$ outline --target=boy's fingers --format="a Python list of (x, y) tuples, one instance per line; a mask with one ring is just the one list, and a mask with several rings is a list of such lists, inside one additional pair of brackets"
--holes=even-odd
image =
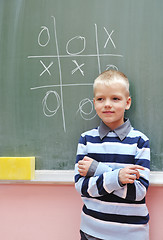
[(79, 169), (84, 169), (85, 168), (83, 164), (79, 165), (78, 166)]
[(82, 160), (81, 159), (78, 163), (78, 165), (84, 165), (84, 161)]
[(89, 157), (86, 156), (82, 159), (85, 161), (93, 161), (93, 159)]
[(82, 176), (86, 176), (86, 172), (83, 170), (79, 170), (81, 169), (78, 170), (80, 175)]
[(130, 170), (130, 175), (135, 175), (137, 180), (138, 178), (139, 180), (140, 175), (139, 171), (136, 169), (132, 170), (134, 169)]
[(133, 170), (133, 169), (129, 171), (131, 175), (132, 174), (137, 174), (135, 175), (139, 174), (139, 171), (137, 169)]
[(127, 178), (130, 180), (136, 180), (136, 176), (135, 175), (131, 175)]
[(139, 179), (140, 175), (139, 171), (137, 170), (135, 174), (136, 175), (136, 179)]
[(131, 184), (134, 183), (135, 179), (130, 179), (126, 182)]
[(135, 169), (136, 171), (136, 169), (145, 170), (145, 168), (139, 165), (133, 165), (132, 164), (131, 169)]
[(139, 171), (137, 171), (136, 176), (137, 179), (139, 179), (140, 175)]

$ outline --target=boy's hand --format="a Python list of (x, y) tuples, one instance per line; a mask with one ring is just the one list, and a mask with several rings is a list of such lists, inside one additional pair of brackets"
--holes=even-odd
[(78, 163), (78, 170), (80, 175), (82, 176), (86, 176), (88, 171), (91, 164), (94, 160), (93, 159), (86, 156), (82, 159), (84, 160), (80, 160)]
[(139, 165), (130, 165), (124, 168), (119, 171), (119, 181), (123, 184), (124, 184), (131, 183), (129, 184), (135, 183), (133, 182), (137, 179), (139, 179), (140, 175), (139, 171), (138, 170), (138, 169), (143, 170), (144, 170), (144, 167), (143, 167)]

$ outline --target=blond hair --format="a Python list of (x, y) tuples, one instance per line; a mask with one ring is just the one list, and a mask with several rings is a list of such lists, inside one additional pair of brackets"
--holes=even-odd
[(95, 92), (95, 90), (98, 84), (103, 84), (108, 86), (109, 85), (113, 82), (120, 82), (124, 84), (126, 88), (128, 94), (130, 95), (129, 88), (129, 81), (125, 74), (122, 73), (122, 72), (115, 70), (107, 70), (105, 71), (98, 76), (95, 80), (93, 86), (94, 94)]

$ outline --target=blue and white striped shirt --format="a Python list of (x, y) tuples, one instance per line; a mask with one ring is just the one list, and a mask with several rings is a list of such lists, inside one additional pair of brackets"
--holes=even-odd
[[(81, 217), (81, 230), (85, 233), (98, 239), (110, 240), (126, 240), (130, 239), (149, 240), (148, 226), (149, 216), (145, 200), (146, 193), (149, 185), (150, 159), (149, 139), (142, 133), (131, 126), (128, 119), (121, 127), (120, 135), (117, 131), (108, 131), (107, 135), (101, 138), (100, 127), (93, 129), (82, 134), (80, 138), (77, 151), (77, 155), (75, 167), (75, 186), (77, 190), (81, 195), (84, 204)], [(139, 179), (135, 180), (133, 184), (127, 184), (122, 187), (119, 183), (118, 178), (119, 170), (131, 164), (135, 164), (143, 166), (146, 170), (139, 170), (141, 175)], [(92, 177), (83, 177), (79, 175), (78, 168), (78, 161), (83, 159), (84, 155), (94, 159), (99, 162), (96, 171)], [(123, 136), (124, 132), (123, 129), (128, 129), (122, 139), (119, 135)]]

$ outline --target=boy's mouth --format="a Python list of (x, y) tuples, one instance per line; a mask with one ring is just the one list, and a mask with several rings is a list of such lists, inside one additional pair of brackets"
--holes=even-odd
[(103, 111), (104, 114), (112, 114), (114, 112), (112, 111)]

